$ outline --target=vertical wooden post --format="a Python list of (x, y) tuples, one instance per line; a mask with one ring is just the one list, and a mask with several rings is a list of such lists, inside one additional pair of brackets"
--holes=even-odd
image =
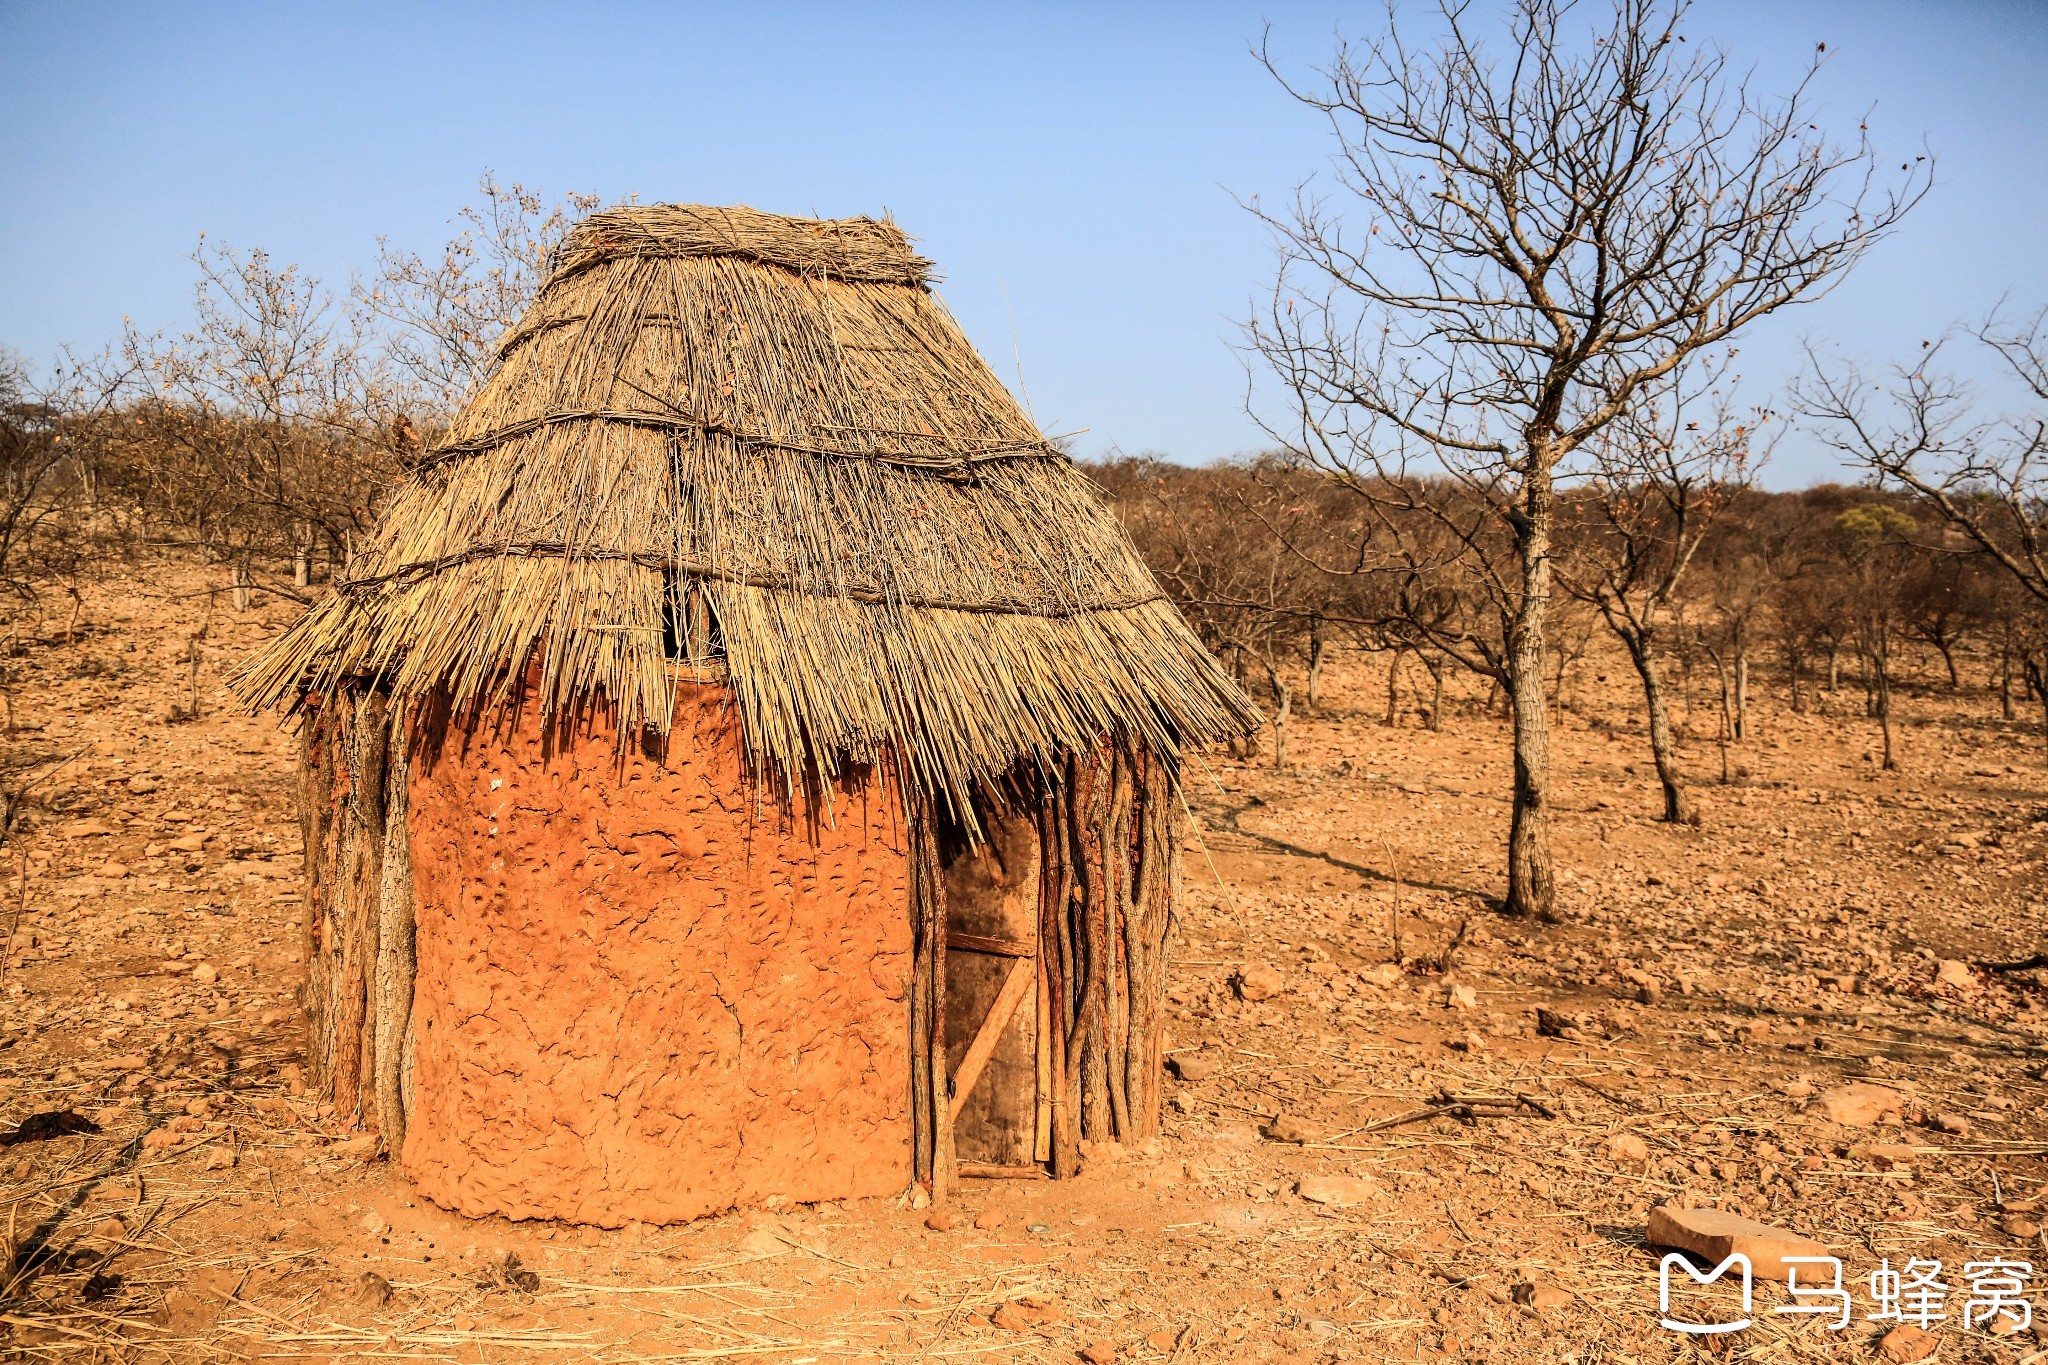
[(415, 982), (415, 930), (408, 815), (409, 761), (405, 713), (402, 707), (393, 712), (387, 725), (383, 838), (380, 879), (376, 891), (376, 966), (371, 999), (374, 1115), (387, 1149), (395, 1153), (403, 1145), (407, 1113), (403, 1082)]
[(929, 1182), (934, 1202), (947, 1198), (954, 1182), (954, 1162), (945, 1034), (945, 966), (946, 908), (944, 874), (938, 851), (935, 813), (926, 797), (906, 783), (903, 793), (910, 838), (910, 895), (915, 943), (911, 997), (912, 1093), (914, 1143), (913, 1176)]

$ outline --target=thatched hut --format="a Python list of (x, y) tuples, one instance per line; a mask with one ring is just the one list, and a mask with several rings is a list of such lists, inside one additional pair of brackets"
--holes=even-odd
[(1186, 745), (1248, 728), (1254, 713), (1162, 595), (1095, 489), (1020, 411), (931, 291), (930, 268), (891, 222), (786, 218), (742, 209), (661, 206), (614, 209), (583, 221), (446, 440), (416, 461), (341, 583), (247, 668), (239, 684), (251, 702), (302, 712), (312, 1061), (323, 1095), (381, 1136), (428, 1197), (460, 1211), (598, 1222), (673, 1221), (776, 1196), (806, 1200), (898, 1192), (915, 1178), (942, 1192), (956, 1173), (1071, 1172), (1084, 1139), (1142, 1140), (1158, 1126), (1163, 957), (1178, 875), (1178, 769)]

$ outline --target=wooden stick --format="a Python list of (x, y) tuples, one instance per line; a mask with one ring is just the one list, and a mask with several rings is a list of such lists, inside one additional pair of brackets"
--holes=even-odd
[(1034, 959), (1017, 958), (1007, 973), (996, 998), (975, 1036), (970, 1042), (952, 1079), (948, 1115), (949, 1121), (956, 1121), (977, 1081), (1000, 1041), (1000, 1037), (1031, 987), (1036, 974)]
[(955, 1170), (962, 1179), (1003, 1179), (1042, 1180), (1048, 1178), (1046, 1171), (1036, 1166), (1016, 1167), (974, 1162), (960, 1162)]

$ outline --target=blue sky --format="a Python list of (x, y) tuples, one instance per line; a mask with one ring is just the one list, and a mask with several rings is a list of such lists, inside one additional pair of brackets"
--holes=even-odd
[[(1089, 429), (1078, 446), (1205, 460), (1255, 447), (1234, 328), (1272, 269), (1270, 246), (1231, 193), (1278, 195), (1326, 164), (1326, 136), (1246, 54), (1266, 21), (1296, 65), (1327, 55), (1335, 29), (1369, 30), (1377, 4), (697, 5), (364, 4), (128, 5), (0, 0), (0, 341), (45, 362), (64, 344), (97, 348), (129, 317), (148, 327), (180, 325), (193, 285), (188, 256), (200, 233), (296, 261), (331, 281), (370, 261), (376, 236), (431, 250), (486, 168), (554, 195), (570, 189), (838, 216), (889, 209), (941, 266), (943, 295), (1005, 380), (1022, 382), (1046, 430)], [(1878, 362), (2007, 296), (2048, 303), (2038, 246), (2048, 195), (2048, 5), (2036, 0), (1862, 0), (1859, 4), (1702, 0), (1688, 27), (1779, 85), (1823, 39), (1831, 55), (1820, 89), (1831, 125), (1852, 129), (1865, 110), (1894, 163), (1931, 144), (1941, 165), (1934, 197), (1832, 297), (1766, 321), (1746, 344), (1742, 369), (1759, 386), (1798, 369), (1802, 335)], [(1782, 487), (1837, 475), (1827, 456), (1796, 436), (1781, 446), (1769, 481)]]

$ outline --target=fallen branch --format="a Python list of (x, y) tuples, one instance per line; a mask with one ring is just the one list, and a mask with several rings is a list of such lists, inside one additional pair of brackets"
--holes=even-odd
[(1376, 1121), (1352, 1131), (1356, 1133), (1370, 1132), (1439, 1117), (1449, 1117), (1471, 1125), (1481, 1118), (1557, 1118), (1556, 1111), (1523, 1093), (1510, 1096), (1458, 1096), (1446, 1091), (1441, 1093), (1430, 1106)]

